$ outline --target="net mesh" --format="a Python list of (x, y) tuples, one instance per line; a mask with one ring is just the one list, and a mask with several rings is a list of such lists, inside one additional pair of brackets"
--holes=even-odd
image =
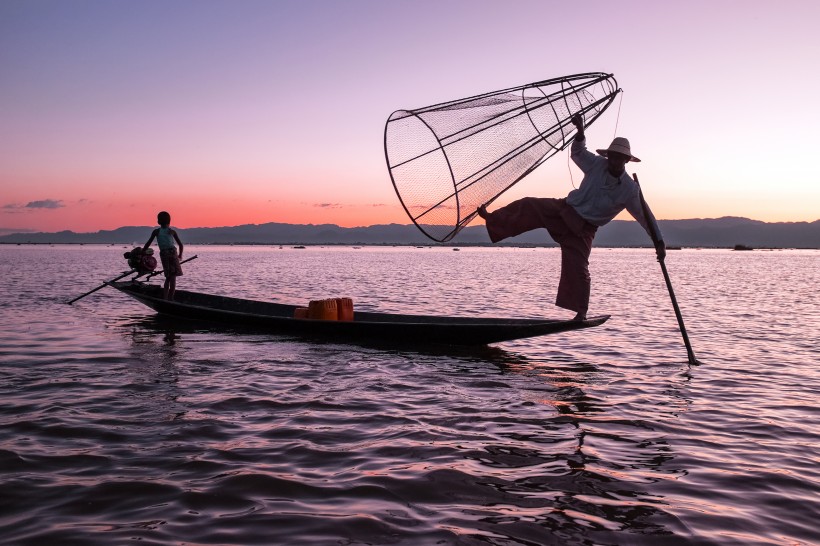
[(474, 218), (478, 207), (489, 203), (547, 159), (570, 144), (576, 131), (570, 120), (574, 114), (583, 114), (586, 126), (596, 120), (611, 103), (619, 90), (613, 76), (601, 73), (587, 73), (548, 80), (413, 110), (398, 110), (389, 117), (385, 130), (385, 151), (388, 167), (397, 195), (412, 221), (431, 239), (441, 242), (449, 241)]

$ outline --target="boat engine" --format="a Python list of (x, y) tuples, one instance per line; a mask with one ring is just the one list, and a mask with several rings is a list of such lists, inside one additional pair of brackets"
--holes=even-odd
[(136, 247), (128, 252), (124, 252), (124, 257), (127, 259), (129, 267), (135, 270), (140, 274), (145, 274), (154, 271), (157, 265), (157, 261), (153, 254), (153, 248), (144, 249), (141, 247)]

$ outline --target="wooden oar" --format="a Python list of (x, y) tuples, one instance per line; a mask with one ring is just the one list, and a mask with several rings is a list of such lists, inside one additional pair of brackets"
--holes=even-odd
[(105, 282), (101, 285), (73, 299), (67, 303), (70, 305), (82, 298), (83, 298), (103, 288), (109, 284), (109, 283), (114, 282), (135, 272), (136, 272), (136, 269), (132, 269), (126, 272), (112, 280)]
[[(70, 305), (82, 298), (83, 298), (101, 289), (110, 284), (135, 272), (136, 272), (136, 269), (132, 269), (126, 272), (115, 278), (109, 281), (104, 282), (103, 284), (77, 297), (68, 302), (69, 306)], [(156, 275), (163, 273), (163, 269), (159, 271), (153, 272), (146, 277), (146, 281), (147, 280)], [(195, 255), (179, 263), (181, 264), (186, 263), (199, 257)]]
[[(696, 358), (687, 334), (682, 315), (675, 296), (669, 275), (663, 259), (659, 257), (658, 260), (660, 264), (665, 281), (677, 319), (687, 352), (689, 365), (699, 365), (700, 363)], [(633, 174), (633, 178), (638, 185), (640, 194), (640, 198), (644, 216), (650, 228), (651, 236), (656, 248), (659, 242), (658, 236), (650, 222), (649, 208), (643, 196), (638, 179), (637, 174)]]

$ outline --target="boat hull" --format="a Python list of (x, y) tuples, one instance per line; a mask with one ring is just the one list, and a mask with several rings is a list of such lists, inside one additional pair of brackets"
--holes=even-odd
[(484, 345), (598, 326), (608, 320), (608, 315), (590, 318), (583, 321), (566, 320), (457, 317), (379, 313), (356, 311), (352, 321), (298, 319), (293, 317), (296, 306), (177, 290), (174, 301), (163, 300), (161, 287), (129, 281), (108, 283), (113, 287), (151, 308), (160, 314), (235, 326), (247, 326), (273, 333), (356, 341), (373, 341), (395, 343), (465, 345)]

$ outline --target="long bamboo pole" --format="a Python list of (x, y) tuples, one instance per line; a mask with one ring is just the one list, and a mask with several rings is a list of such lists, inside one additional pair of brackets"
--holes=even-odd
[(66, 302), (70, 305), (79, 300), (103, 288), (109, 284), (109, 283), (114, 282), (137, 271), (136, 269), (132, 269), (109, 281), (104, 282), (103, 284), (75, 298), (68, 302)]
[[(692, 347), (688, 337), (683, 319), (671, 282), (665, 263), (665, 260), (659, 257), (658, 260), (660, 264), (665, 281), (685, 345), (687, 351), (688, 359), (690, 365), (697, 365), (701, 363), (696, 358)], [(658, 234), (654, 230), (649, 222), (650, 215), (648, 206), (644, 198), (638, 179), (637, 174), (633, 174), (633, 178), (638, 185), (640, 193), (640, 198), (644, 216), (650, 226), (651, 237), (656, 247), (659, 242)]]

